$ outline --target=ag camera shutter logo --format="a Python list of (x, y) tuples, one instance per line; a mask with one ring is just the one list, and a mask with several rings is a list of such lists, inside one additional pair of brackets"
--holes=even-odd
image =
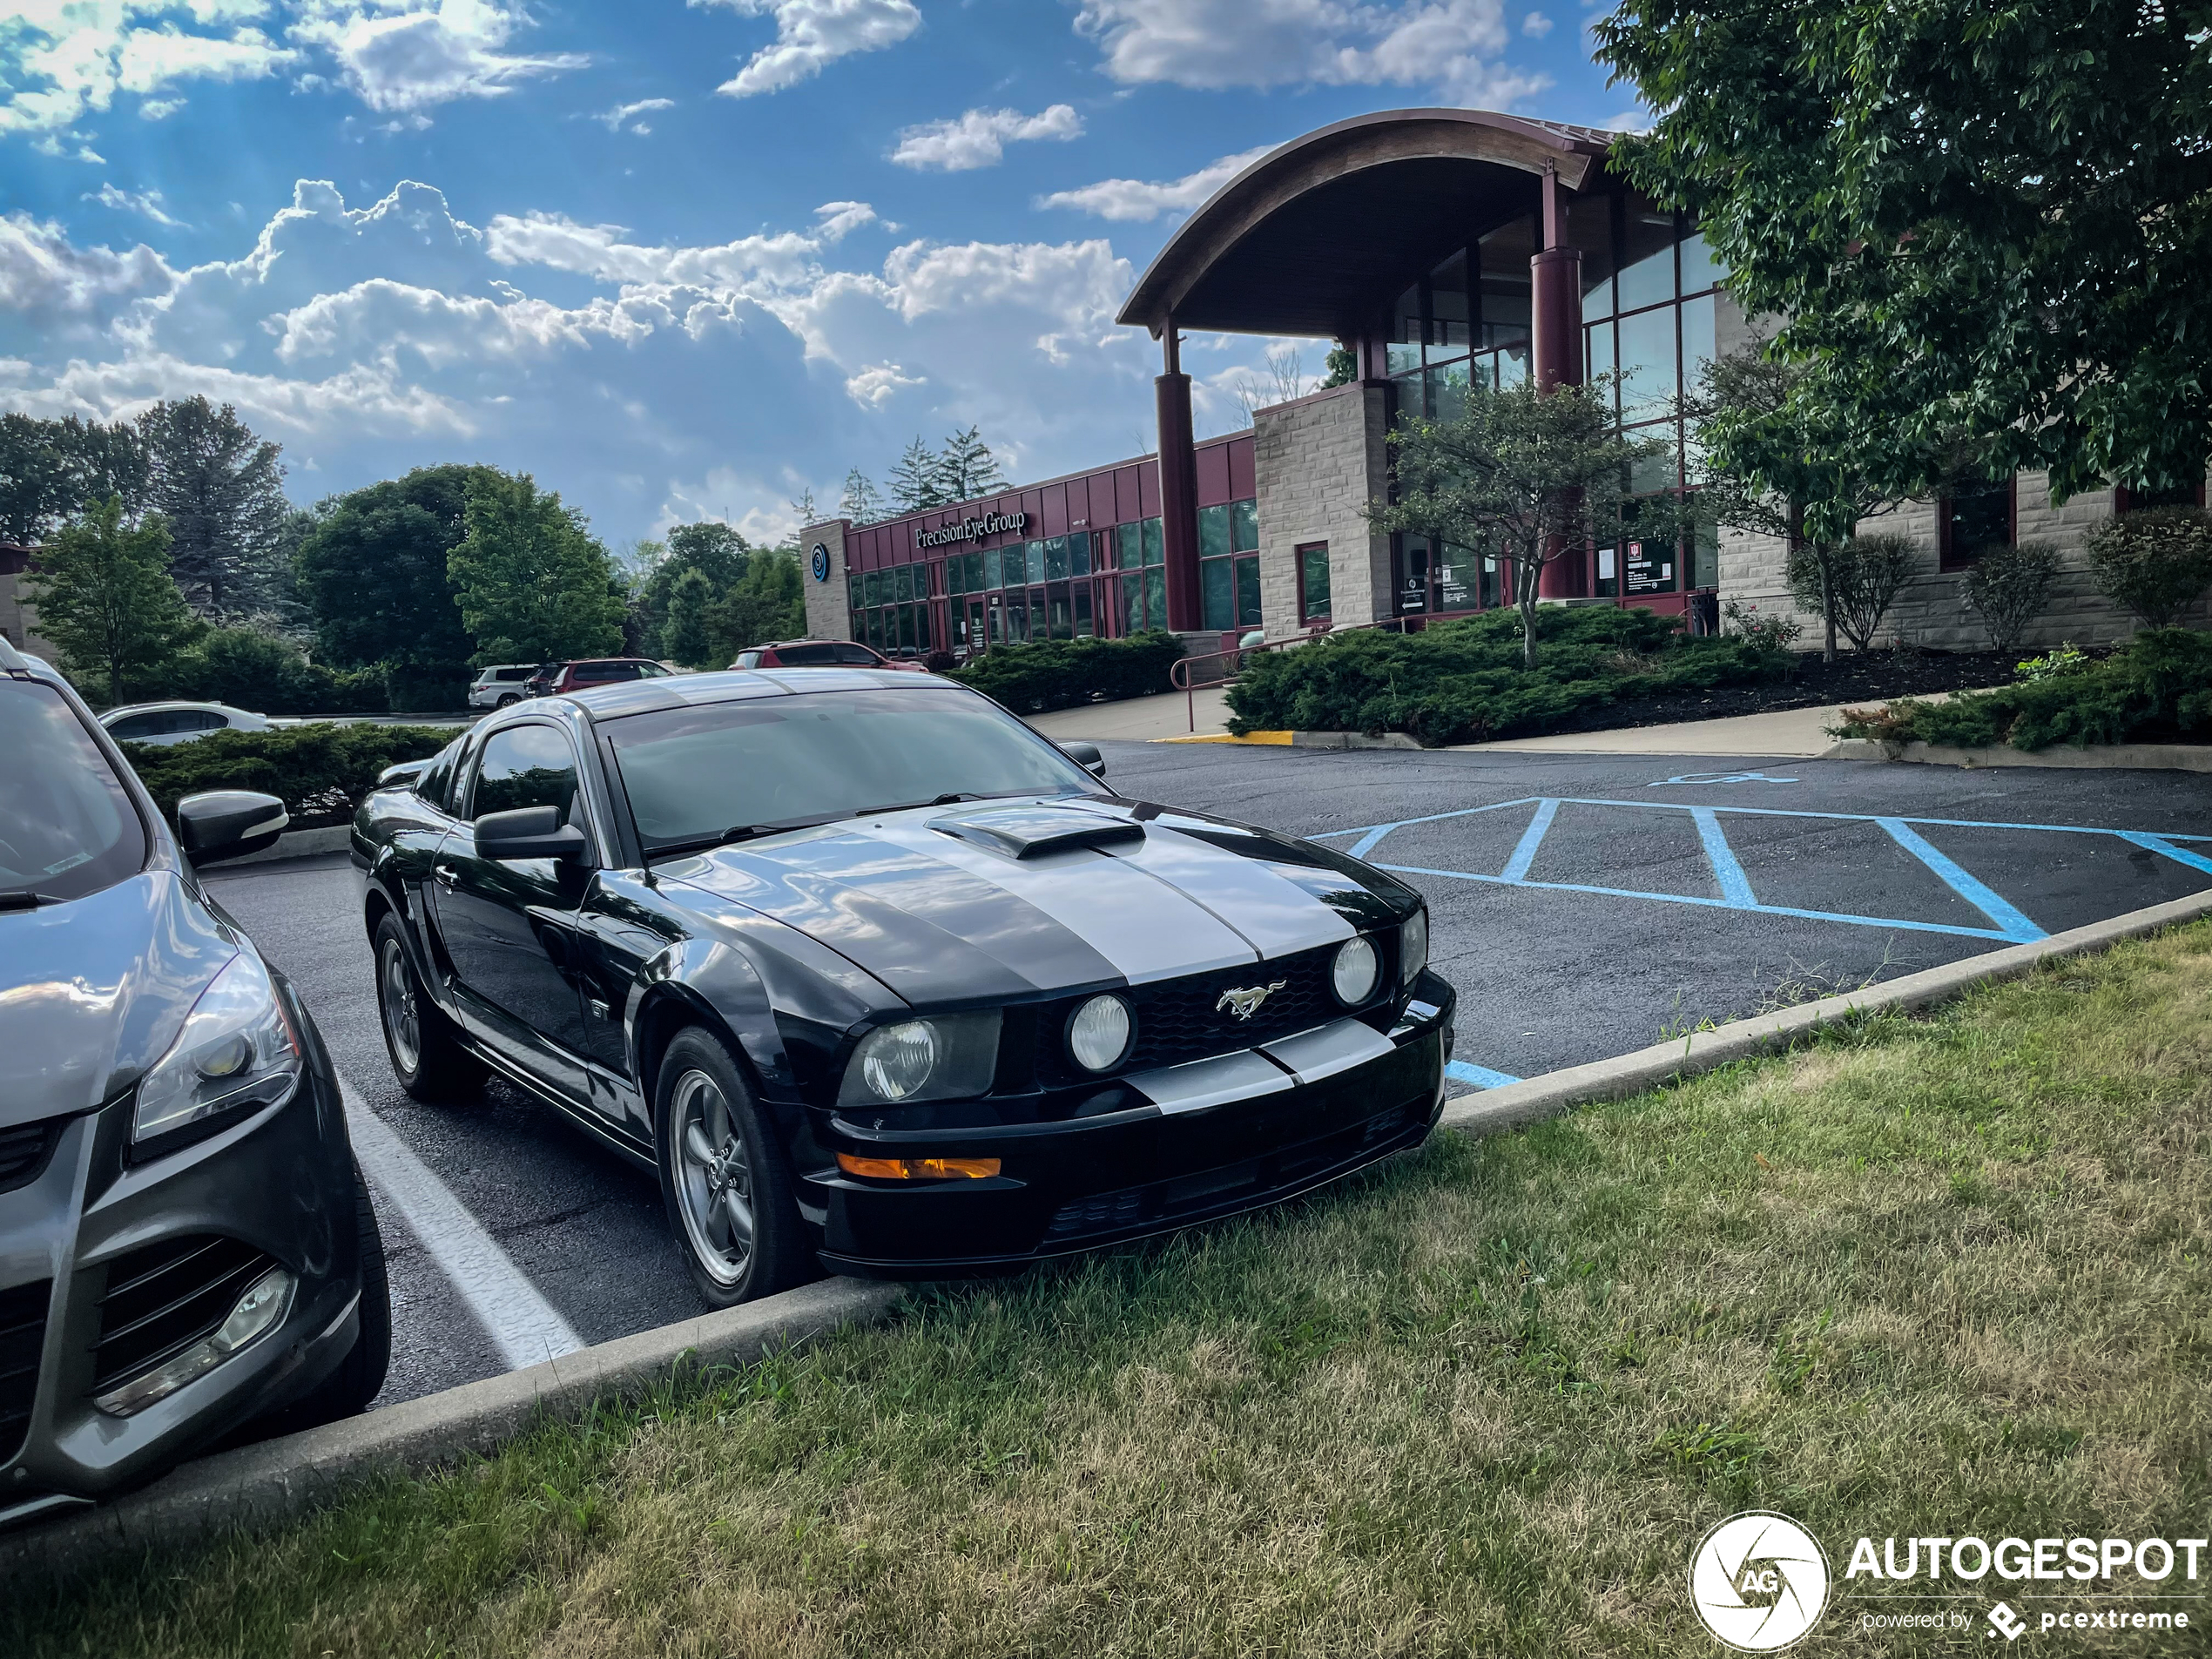
[(1806, 1635), (1817, 1622), (1828, 1599), (1831, 1575), (1824, 1551), (1809, 1532), (1788, 1517), (1767, 1512), (1747, 1512), (1722, 1521), (1705, 1535), (1693, 1556), (1689, 1578), (1691, 1602), (1705, 1628), (1725, 1646), (1744, 1652), (1771, 1652), (1788, 1648)]

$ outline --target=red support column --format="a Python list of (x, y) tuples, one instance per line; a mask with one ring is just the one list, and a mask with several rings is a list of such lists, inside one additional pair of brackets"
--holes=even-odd
[[(1543, 249), (1532, 257), (1532, 371), (1539, 391), (1546, 394), (1560, 385), (1581, 385), (1586, 379), (1581, 307), (1580, 249), (1561, 245), (1562, 218), (1556, 172), (1547, 167), (1542, 189)], [(1581, 597), (1591, 592), (1589, 549), (1563, 550), (1544, 565), (1539, 590), (1541, 597)]]
[(1163, 333), (1165, 372), (1156, 380), (1163, 553), (1170, 629), (1179, 632), (1198, 630), (1202, 617), (1196, 522), (1197, 483), (1190, 377), (1180, 371), (1177, 328), (1170, 317)]

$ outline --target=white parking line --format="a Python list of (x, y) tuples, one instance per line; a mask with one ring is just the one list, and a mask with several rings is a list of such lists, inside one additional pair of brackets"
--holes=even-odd
[(340, 1082), (354, 1150), (367, 1177), (401, 1215), (427, 1254), (442, 1271), (512, 1370), (574, 1352), (585, 1345), (458, 1199), (341, 1077)]

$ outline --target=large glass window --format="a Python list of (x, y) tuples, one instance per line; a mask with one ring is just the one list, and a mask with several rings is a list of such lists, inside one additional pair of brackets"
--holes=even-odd
[(1469, 286), (1467, 256), (1464, 249), (1456, 251), (1436, 266), (1429, 280), (1427, 355), (1430, 361), (1464, 355), (1472, 347), (1474, 298)]
[(1297, 549), (1300, 622), (1308, 624), (1328, 620), (1332, 615), (1332, 606), (1328, 543), (1324, 543), (1304, 545)]
[(1045, 576), (1049, 581), (1063, 581), (1069, 576), (1069, 536), (1061, 536), (1047, 538), (1045, 542)]
[(1989, 548), (2008, 546), (2013, 539), (2015, 478), (2009, 476), (1999, 482), (1966, 483), (1952, 486), (1941, 503), (1940, 568), (1957, 570), (1971, 565)]
[(1142, 549), (1142, 528), (1137, 523), (1132, 522), (1116, 526), (1115, 532), (1118, 544), (1118, 565), (1124, 570), (1139, 569), (1144, 562)]
[(1232, 551), (1257, 551), (1259, 546), (1259, 537), (1256, 499), (1248, 498), (1231, 503), (1231, 535)]
[(1614, 199), (1610, 195), (1584, 195), (1573, 197), (1567, 205), (1565, 233), (1567, 244), (1580, 250), (1583, 314), (1586, 320), (1595, 320), (1612, 314), (1614, 271), (1612, 220)]
[(1090, 534), (1087, 531), (1071, 533), (1067, 539), (1072, 576), (1078, 577), (1088, 576), (1093, 569)]
[(1675, 299), (1675, 216), (1671, 210), (1659, 207), (1631, 192), (1623, 201), (1622, 265), (1617, 287), (1618, 309), (1623, 313)]
[(1234, 609), (1233, 581), (1231, 570), (1231, 561), (1226, 556), (1201, 562), (1202, 626), (1209, 630), (1225, 631), (1233, 626)]
[(1225, 504), (1199, 508), (1197, 513), (1199, 555), (1203, 559), (1230, 553), (1230, 508)]
[(1676, 311), (1670, 306), (1622, 317), (1617, 324), (1621, 408), (1622, 421), (1630, 422), (1668, 414), (1676, 394)]
[(1682, 293), (1693, 295), (1718, 285), (1726, 274), (1708, 245), (1703, 233), (1693, 233), (1682, 242), (1680, 251)]
[(1157, 516), (1142, 520), (1140, 524), (1143, 565), (1150, 567), (1160, 565), (1163, 560), (1163, 522)]
[(1163, 569), (1155, 563), (1144, 571), (1147, 626), (1153, 629), (1165, 629), (1168, 625), (1168, 613), (1166, 605)]

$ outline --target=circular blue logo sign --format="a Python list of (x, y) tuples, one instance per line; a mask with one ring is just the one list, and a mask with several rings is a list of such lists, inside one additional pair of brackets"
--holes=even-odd
[(831, 566), (830, 554), (826, 543), (817, 542), (812, 549), (811, 562), (813, 577), (819, 582), (826, 582), (829, 579)]

